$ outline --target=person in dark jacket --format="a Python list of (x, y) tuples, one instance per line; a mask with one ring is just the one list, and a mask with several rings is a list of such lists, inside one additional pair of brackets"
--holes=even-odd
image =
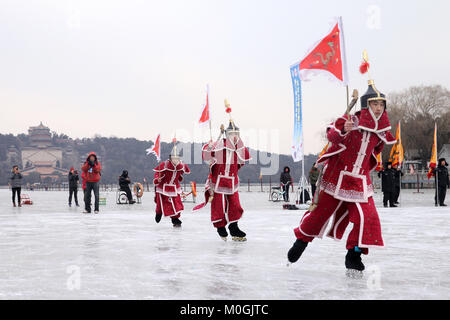
[(72, 200), (72, 196), (74, 197), (75, 203), (77, 207), (79, 207), (77, 194), (78, 190), (78, 184), (79, 178), (78, 171), (74, 170), (73, 166), (69, 172), (68, 176), (69, 186), (69, 198), (68, 203), (69, 201), (69, 207), (71, 207)]
[(435, 198), (435, 206), (448, 206), (444, 203), (447, 189), (450, 185), (448, 170), (447, 168), (448, 164), (444, 158), (440, 158), (438, 162), (438, 167), (432, 171), (435, 176), (435, 183), (436, 187)]
[(17, 194), (18, 206), (21, 207), (21, 193), (22, 179), (23, 177), (19, 170), (19, 168), (17, 165), (13, 165), (12, 173), (9, 180), (10, 180), (9, 184), (10, 184), (12, 192), (12, 198), (13, 206), (16, 207), (15, 199), (15, 195)]
[(394, 203), (395, 180), (395, 172), (392, 168), (392, 163), (390, 162), (386, 162), (385, 167), (382, 171), (378, 172), (378, 176), (381, 177), (383, 197), (383, 203), (384, 207), (388, 207), (388, 201), (390, 207), (397, 207)]
[(287, 167), (284, 167), (283, 171), (280, 176), (280, 181), (283, 193), (283, 197), (285, 202), (289, 202), (289, 188), (292, 183), (292, 178), (290, 174), (290, 168), (286, 166)]
[(131, 191), (129, 185), (131, 182), (131, 181), (128, 175), (128, 171), (127, 170), (123, 170), (122, 174), (119, 178), (119, 186), (121, 191), (125, 191), (126, 192), (129, 204), (134, 204), (135, 202), (133, 199)]
[(312, 196), (313, 198), (315, 193), (316, 187), (316, 183), (318, 179), (319, 175), (319, 171), (315, 162), (309, 173), (309, 178), (311, 186)]
[(95, 202), (94, 209), (94, 213), (99, 214), (99, 182), (101, 178), (101, 163), (98, 161), (97, 156), (93, 151), (88, 156), (85, 162), (81, 168), (84, 174), (85, 190), (84, 198), (85, 204), (85, 209), (84, 213), (91, 213), (91, 196), (93, 190), (94, 192)]
[(394, 167), (395, 178), (394, 181), (394, 204), (399, 204), (399, 202), (398, 201), (401, 189), (401, 178), (404, 174), (399, 166), (398, 166)]

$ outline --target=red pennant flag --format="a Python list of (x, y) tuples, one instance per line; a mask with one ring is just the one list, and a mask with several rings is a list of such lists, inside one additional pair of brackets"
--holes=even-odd
[(207, 124), (210, 120), (209, 101), (209, 88), (207, 88), (206, 101), (206, 103), (203, 109), (199, 120), (199, 124), (202, 125)]
[(160, 134), (158, 134), (157, 138), (153, 146), (150, 148), (146, 150), (147, 154), (148, 155), (152, 153), (155, 154), (156, 157), (159, 163), (160, 159)]
[(313, 46), (304, 59), (300, 63), (299, 67), (301, 80), (308, 81), (311, 74), (327, 74), (331, 79), (336, 80), (344, 85), (348, 85), (347, 73), (347, 69), (345, 55), (345, 49), (342, 24), (342, 20), (339, 16), (330, 33)]

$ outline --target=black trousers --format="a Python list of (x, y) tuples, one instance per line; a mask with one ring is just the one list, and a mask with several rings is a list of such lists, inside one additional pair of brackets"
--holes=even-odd
[(78, 204), (78, 199), (77, 192), (77, 188), (69, 187), (69, 206), (72, 202), (72, 196), (74, 197), (75, 203), (77, 206)]
[(17, 192), (18, 205), (19, 204), (21, 204), (21, 187), (16, 187), (12, 188), (12, 201), (15, 205), (15, 198)]
[[(436, 191), (435, 192), (435, 204), (443, 205), (442, 204), (444, 203), (446, 195), (447, 187), (438, 187)], [(436, 195), (437, 195), (437, 191), (438, 193), (439, 203), (438, 203)]]
[(94, 209), (95, 211), (99, 211), (99, 183), (97, 182), (86, 182), (86, 187), (84, 196), (85, 208), (86, 211), (91, 212), (91, 202), (92, 190), (94, 193), (95, 200)]
[(290, 183), (287, 184), (282, 186), (282, 189), (284, 193), (283, 194), (284, 201), (288, 202), (289, 200), (289, 193)]
[(398, 186), (395, 187), (394, 196), (394, 203), (398, 202), (398, 200), (400, 192), (400, 187)]
[(120, 190), (126, 192), (128, 200), (129, 201), (133, 200), (132, 193), (129, 186), (125, 186), (127, 187), (120, 187)]
[(383, 205), (386, 207), (389, 201), (389, 206), (393, 206), (394, 204), (394, 192), (383, 192)]

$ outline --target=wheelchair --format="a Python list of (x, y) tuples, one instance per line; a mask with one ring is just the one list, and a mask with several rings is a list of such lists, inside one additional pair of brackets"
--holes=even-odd
[(127, 193), (119, 188), (118, 188), (116, 192), (116, 204), (126, 204), (130, 203), (128, 201)]

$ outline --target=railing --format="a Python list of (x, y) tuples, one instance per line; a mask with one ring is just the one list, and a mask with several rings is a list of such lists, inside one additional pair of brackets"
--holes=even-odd
[[(407, 173), (402, 178), (402, 189), (430, 189), (434, 188), (434, 178), (428, 179), (425, 173), (421, 173), (411, 174)], [(280, 186), (279, 179), (273, 182), (270, 178), (257, 181), (250, 181), (250, 179), (241, 179), (239, 190), (242, 192), (269, 192), (273, 186)], [(33, 189), (26, 185), (21, 187), (26, 190), (47, 191), (68, 191), (69, 187), (67, 183), (55, 183), (51, 184), (42, 184), (33, 186)], [(118, 187), (118, 184), (104, 184), (100, 183), (100, 191), (116, 191)], [(377, 177), (377, 173), (371, 172), (371, 179), (375, 189), (381, 189), (381, 179)], [(154, 190), (152, 183), (142, 183), (146, 192)], [(198, 192), (202, 192), (204, 189), (204, 181), (196, 183)], [(181, 186), (186, 190), (190, 191), (190, 181), (184, 181)], [(297, 187), (298, 181), (295, 181), (291, 188), (291, 193)], [(3, 190), (9, 186), (2, 186)], [(81, 190), (81, 184), (77, 187)]]

